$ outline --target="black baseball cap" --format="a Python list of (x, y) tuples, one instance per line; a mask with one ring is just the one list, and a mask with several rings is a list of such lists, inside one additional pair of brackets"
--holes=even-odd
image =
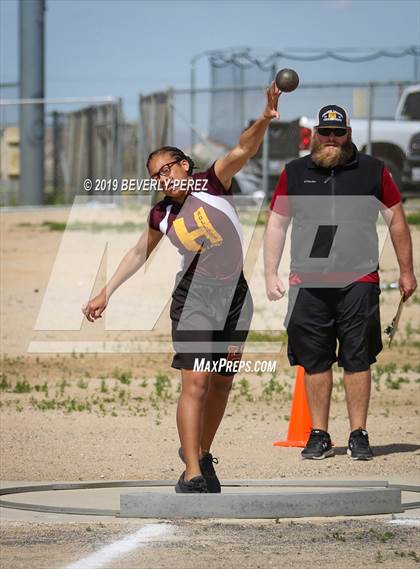
[(317, 127), (341, 127), (346, 128), (350, 126), (350, 122), (348, 113), (345, 109), (337, 105), (328, 105), (321, 108), (318, 113), (318, 122)]

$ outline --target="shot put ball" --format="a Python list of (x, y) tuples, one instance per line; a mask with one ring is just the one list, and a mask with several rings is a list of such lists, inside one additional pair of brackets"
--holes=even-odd
[(283, 92), (290, 92), (296, 89), (299, 83), (299, 77), (297, 73), (292, 69), (288, 69), (286, 68), (279, 71), (276, 76), (275, 81), (278, 88)]

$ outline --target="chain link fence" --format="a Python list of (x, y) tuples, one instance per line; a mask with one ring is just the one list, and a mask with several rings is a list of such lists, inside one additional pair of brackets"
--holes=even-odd
[[(265, 85), (244, 85), (231, 87), (223, 86), (207, 88), (160, 91), (138, 98), (138, 117), (130, 122), (125, 119), (121, 100), (62, 102), (61, 104), (45, 101), (44, 169), (45, 173), (44, 203), (72, 203), (75, 195), (83, 193), (83, 183), (86, 178), (95, 179), (147, 178), (146, 161), (151, 150), (168, 144), (180, 147), (194, 158), (198, 168), (204, 168), (231, 148), (237, 141), (243, 129), (250, 125), (262, 112), (265, 102)], [(234, 192), (243, 196), (269, 197), (284, 163), (308, 151), (309, 132), (305, 127), (323, 105), (331, 103), (339, 104), (348, 110), (353, 124), (359, 120), (357, 131), (362, 138), (354, 140), (360, 149), (378, 155), (379, 147), (375, 138), (375, 121), (386, 120), (390, 127), (403, 89), (414, 82), (301, 84), (293, 93), (282, 95), (279, 103), (280, 121), (272, 121), (269, 133), (255, 158), (234, 179)], [(0, 205), (19, 205), (19, 104), (0, 104)], [(404, 148), (395, 160), (389, 154), (383, 155), (384, 146), (379, 149), (398, 179)], [(390, 128), (388, 143), (396, 147), (400, 144)], [(3, 88), (1, 94), (13, 100), (13, 88), (6, 93)], [(110, 192), (109, 201), (117, 199), (118, 192)]]
[[(45, 113), (44, 136), (44, 204), (72, 204), (76, 195), (84, 193), (84, 179), (119, 179), (123, 176), (128, 177), (136, 177), (138, 154), (137, 150), (138, 130), (136, 122), (129, 123), (124, 118), (121, 100), (115, 100), (93, 103), (89, 100), (72, 103), (68, 101), (25, 103), (15, 98), (3, 99), (0, 108), (0, 146), (1, 150), (0, 169), (0, 205), (20, 205), (20, 139), (19, 116), (21, 104), (44, 104)], [(112, 201), (115, 193), (111, 191), (108, 199)], [(106, 195), (106, 189), (100, 195)]]

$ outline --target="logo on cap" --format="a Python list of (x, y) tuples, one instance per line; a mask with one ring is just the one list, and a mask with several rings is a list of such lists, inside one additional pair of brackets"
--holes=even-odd
[(344, 118), (342, 114), (335, 110), (328, 110), (322, 114), (321, 119), (324, 121), (343, 121), (344, 123)]

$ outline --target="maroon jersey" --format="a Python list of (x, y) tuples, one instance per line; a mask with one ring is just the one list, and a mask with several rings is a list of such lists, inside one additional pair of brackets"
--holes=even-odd
[(236, 280), (243, 268), (242, 238), (241, 228), (236, 210), (233, 203), (231, 189), (226, 190), (216, 175), (213, 164), (207, 171), (191, 175), (193, 179), (208, 180), (204, 190), (202, 181), (200, 191), (188, 190), (183, 204), (178, 203), (168, 196), (158, 203), (151, 209), (148, 222), (150, 227), (167, 235), (183, 257), (182, 266), (183, 271), (193, 273), (208, 278), (227, 282)]

